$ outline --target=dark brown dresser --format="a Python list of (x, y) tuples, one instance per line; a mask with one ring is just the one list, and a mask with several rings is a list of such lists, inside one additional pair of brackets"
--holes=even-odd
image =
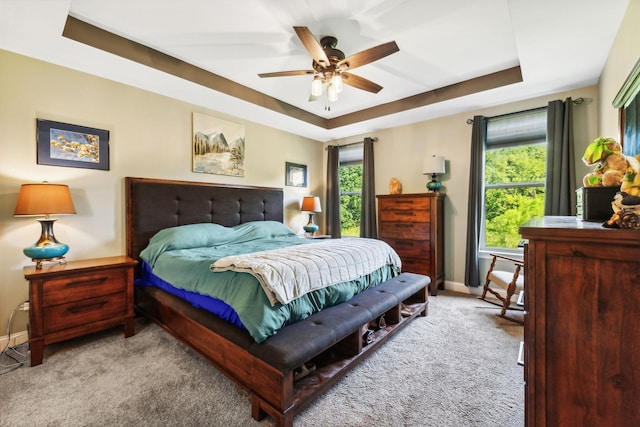
[(426, 275), (431, 277), (430, 291), (431, 295), (436, 295), (438, 288), (444, 288), (444, 204), (445, 194), (437, 192), (427, 193), (383, 195), (378, 195), (378, 238), (386, 242), (396, 250), (402, 261), (404, 271)]
[(574, 217), (545, 217), (532, 220), (520, 228), (521, 236), (529, 241), (525, 248), (525, 327), (524, 331), (525, 425), (529, 427), (560, 426), (640, 426), (640, 231), (603, 228), (600, 223), (583, 221)]

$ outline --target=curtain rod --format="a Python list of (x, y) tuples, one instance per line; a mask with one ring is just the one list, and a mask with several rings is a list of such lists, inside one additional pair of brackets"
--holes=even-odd
[[(489, 117), (487, 118), (493, 119), (501, 117), (506, 117), (514, 114), (518, 114), (526, 112), (533, 111), (544, 108), (547, 108), (545, 107), (538, 107), (536, 108), (510, 113)], [(572, 101), (573, 104), (581, 104), (584, 102), (584, 98), (580, 97)], [(467, 119), (466, 123), (469, 124), (473, 124), (473, 119)]]
[[(375, 137), (368, 137), (361, 141), (360, 141), (343, 144), (338, 144), (333, 146), (344, 147), (352, 145), (359, 144), (366, 142), (367, 140), (371, 140), (373, 142), (377, 142), (379, 138)], [(325, 150), (327, 149), (325, 146)]]

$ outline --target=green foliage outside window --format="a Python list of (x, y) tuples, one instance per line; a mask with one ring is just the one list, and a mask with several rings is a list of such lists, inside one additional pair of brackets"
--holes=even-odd
[(353, 236), (358, 237), (360, 233), (361, 204), (362, 174), (363, 166), (361, 165), (342, 166), (339, 168), (340, 190), (340, 208), (341, 232), (343, 236)]
[(542, 216), (544, 212), (544, 186), (546, 171), (546, 143), (522, 145), (487, 150), (485, 162), (485, 247), (516, 248), (520, 240), (519, 227), (534, 216)]

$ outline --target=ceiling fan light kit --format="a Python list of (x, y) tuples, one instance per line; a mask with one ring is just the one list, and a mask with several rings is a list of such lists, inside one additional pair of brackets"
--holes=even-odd
[(330, 36), (325, 36), (318, 42), (307, 27), (293, 27), (304, 46), (313, 58), (312, 65), (313, 70), (302, 70), (275, 72), (259, 74), (260, 78), (302, 75), (313, 75), (309, 100), (314, 101), (326, 93), (327, 104), (324, 109), (329, 109), (328, 102), (336, 102), (343, 89), (344, 84), (377, 94), (382, 88), (380, 85), (346, 71), (371, 63), (399, 51), (397, 44), (393, 41), (364, 50), (347, 57), (343, 52), (336, 48), (337, 44), (337, 38)]

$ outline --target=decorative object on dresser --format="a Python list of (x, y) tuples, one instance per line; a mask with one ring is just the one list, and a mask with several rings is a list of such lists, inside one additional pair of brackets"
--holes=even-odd
[(402, 184), (397, 178), (393, 177), (390, 179), (389, 186), (389, 193), (392, 194), (401, 194), (402, 192)]
[[(479, 298), (487, 302), (497, 305), (501, 307), (500, 317), (522, 324), (522, 320), (507, 314), (507, 310), (514, 310), (523, 311), (521, 308), (511, 305), (511, 299), (516, 293), (519, 295), (524, 291), (524, 270), (521, 275), (521, 271), (525, 268), (522, 260), (496, 254), (491, 254), (492, 260), (486, 278), (482, 293)], [(498, 262), (507, 262), (513, 267), (509, 270), (503, 270), (498, 266)], [(500, 301), (498, 302), (487, 298), (487, 293), (491, 294)], [(497, 289), (491, 285), (496, 285), (502, 289)]]
[(598, 221), (602, 222), (608, 220), (613, 214), (612, 203), (616, 194), (620, 189), (619, 187), (581, 187), (576, 190), (576, 210), (578, 218), (587, 221)]
[(638, 308), (640, 304), (640, 233), (636, 230), (603, 228), (599, 223), (582, 221), (575, 217), (540, 217), (529, 221), (520, 228), (521, 236), (529, 240), (525, 250), (525, 324), (524, 328), (525, 425), (529, 427), (562, 426), (640, 426), (640, 368), (640, 312)]
[(390, 195), (378, 195), (378, 238), (390, 244), (400, 255), (402, 262), (402, 270), (430, 276), (431, 280), (430, 289), (432, 295), (437, 295), (438, 288), (444, 288), (444, 204), (445, 194), (438, 192), (425, 193)]
[(322, 212), (321, 205), (319, 197), (315, 196), (307, 196), (303, 198), (301, 205), (301, 211), (309, 213), (309, 219), (307, 224), (303, 226), (304, 231), (313, 235), (319, 230), (319, 226), (313, 222), (313, 214), (316, 213)]
[(24, 276), (29, 282), (29, 336), (29, 343), (31, 351), (31, 366), (40, 365), (43, 359), (44, 346), (57, 342), (99, 331), (122, 324), (124, 328), (124, 336), (128, 337), (134, 335), (133, 288), (133, 269), (138, 262), (127, 256), (110, 257), (75, 261), (52, 265), (39, 269), (32, 266), (24, 267)]
[(430, 157), (426, 157), (424, 161), (423, 172), (424, 175), (431, 175), (432, 179), (426, 186), (428, 190), (435, 192), (439, 191), (442, 185), (441, 183), (437, 181), (437, 176), (446, 173), (445, 165), (445, 161), (444, 157), (434, 155)]
[(50, 218), (50, 215), (64, 215), (76, 213), (68, 186), (60, 184), (51, 184), (44, 182), (39, 184), (22, 184), (14, 212), (14, 216), (44, 216), (44, 220), (38, 220), (41, 224), (41, 234), (37, 243), (23, 249), (24, 254), (36, 262), (36, 268), (41, 270), (43, 261), (63, 260), (69, 249), (68, 245), (59, 242), (54, 236), (53, 225), (56, 220)]

